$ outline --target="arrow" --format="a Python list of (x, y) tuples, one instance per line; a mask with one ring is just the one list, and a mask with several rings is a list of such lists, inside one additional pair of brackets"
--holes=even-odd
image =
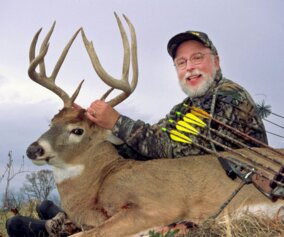
[[(210, 116), (206, 111), (201, 109), (197, 107), (192, 106), (191, 109), (191, 113), (195, 115), (196, 116), (208, 119), (210, 118)], [(186, 105), (184, 104), (184, 106), (188, 106)]]
[(181, 120), (177, 122), (175, 122), (175, 121), (171, 119), (167, 121), (169, 121), (169, 122), (174, 124), (176, 125), (176, 129), (179, 131), (185, 132), (188, 133), (195, 135), (198, 135), (199, 133), (199, 131), (195, 128), (186, 122), (182, 120)]
[[(194, 124), (198, 126), (203, 128), (206, 127), (206, 122), (205, 124), (202, 120), (192, 113), (188, 113), (183, 116), (183, 120), (187, 122), (188, 123)], [(181, 114), (182, 116), (181, 112), (176, 112), (176, 114), (180, 116)]]
[[(173, 121), (175, 120), (170, 119), (169, 122), (176, 125), (177, 130), (195, 135), (196, 136), (200, 136), (201, 138), (214, 143), (215, 144), (223, 148), (228, 151), (238, 154), (244, 158), (250, 161), (255, 165), (271, 172), (275, 172), (275, 170), (273, 170), (269, 167), (266, 167), (259, 163), (255, 162), (251, 160), (247, 157), (244, 157), (244, 155), (233, 150), (229, 147), (222, 144), (203, 135), (199, 133), (199, 131), (192, 126), (186, 122), (181, 120), (177, 122)], [(272, 162), (278, 165), (283, 166), (283, 164), (277, 160), (259, 152), (255, 150), (243, 143), (214, 129), (210, 128), (208, 128), (209, 130), (213, 132), (219, 136), (228, 140), (242, 147), (244, 147), (266, 159), (267, 160)], [(185, 142), (181, 140), (177, 140), (175, 141), (183, 142)], [(198, 145), (194, 143), (193, 143), (193, 145)]]
[[(167, 132), (170, 134), (170, 138), (175, 141), (180, 142), (191, 144), (192, 144), (204, 150), (210, 154), (212, 154), (216, 156), (232, 162), (236, 164), (236, 161), (241, 162), (241, 163), (237, 165), (241, 165), (244, 161), (236, 160), (228, 156), (224, 156), (220, 153), (208, 148), (198, 144), (192, 141), (192, 139), (176, 130), (169, 130), (166, 128), (162, 128), (162, 131)], [(244, 154), (243, 154), (238, 151), (228, 147), (206, 137), (201, 134), (200, 135), (201, 137), (206, 140), (212, 141), (216, 144), (222, 147), (227, 151), (231, 152), (231, 153), (236, 155), (239, 156), (246, 161), (244, 164), (249, 165), (249, 164), (245, 163), (248, 162), (252, 165), (266, 171), (274, 176), (278, 174), (283, 174), (282, 172), (278, 172), (272, 168), (270, 167), (257, 162)], [(259, 170), (255, 170), (252, 172), (260, 175), (260, 176), (265, 178), (276, 183), (278, 185), (282, 187), (284, 186), (284, 184), (273, 178), (272, 179), (267, 176), (267, 174), (264, 175), (263, 173), (258, 171)]]
[(199, 116), (207, 119), (211, 119), (215, 122), (234, 132), (234, 133), (238, 135), (246, 138), (262, 146), (263, 147), (267, 148), (272, 151), (279, 155), (284, 156), (284, 153), (277, 150), (271, 147), (265, 143), (250, 136), (245, 133), (242, 132), (235, 128), (228, 125), (213, 117), (205, 111), (200, 108), (192, 106), (193, 107), (188, 106), (184, 104), (184, 106), (186, 106), (190, 108), (191, 109), (191, 113), (197, 116)]
[(162, 130), (162, 131), (170, 133), (169, 134), (171, 139), (175, 141), (180, 142), (191, 144), (192, 143), (192, 139), (176, 130), (168, 130), (168, 129), (163, 127)]

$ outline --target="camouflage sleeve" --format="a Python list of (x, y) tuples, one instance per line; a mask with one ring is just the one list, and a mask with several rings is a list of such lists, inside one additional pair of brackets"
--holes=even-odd
[[(217, 99), (215, 109), (214, 117), (223, 122), (256, 139), (262, 142), (267, 143), (267, 138), (265, 129), (262, 121), (260, 117), (258, 116), (255, 103), (249, 94), (245, 89), (240, 86), (232, 82), (228, 82), (223, 84), (219, 90), (217, 95)], [(216, 124), (217, 123), (212, 123), (212, 127), (218, 128), (218, 131), (246, 144), (250, 146), (258, 146), (260, 145), (241, 136), (237, 135), (229, 130), (223, 127)], [(231, 147), (236, 147), (232, 144), (226, 140), (216, 137), (217, 140), (222, 143)]]
[(169, 118), (176, 119), (176, 111), (178, 111), (181, 106), (181, 104), (175, 106), (165, 118), (161, 119), (158, 123), (151, 125), (144, 122), (140, 120), (135, 121), (130, 118), (126, 116), (121, 115), (114, 127), (112, 131), (114, 135), (118, 137), (126, 143), (118, 148), (120, 154), (127, 158), (132, 158), (140, 160), (144, 160), (156, 158), (174, 158), (172, 149), (173, 141), (169, 137), (168, 133), (162, 131), (162, 127), (167, 127)]
[[(166, 133), (162, 131), (161, 126), (157, 124), (151, 125), (147, 124), (140, 120), (136, 121), (133, 120), (128, 117), (121, 115), (112, 131), (114, 135), (122, 139), (125, 143), (142, 156), (152, 158), (171, 157), (171, 141)], [(131, 149), (126, 147), (124, 145), (124, 149)], [(130, 154), (126, 155), (130, 157)], [(126, 152), (130, 151), (123, 151)]]

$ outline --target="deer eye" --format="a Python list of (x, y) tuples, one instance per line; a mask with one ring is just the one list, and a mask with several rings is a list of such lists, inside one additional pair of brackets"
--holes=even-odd
[(71, 133), (78, 136), (82, 135), (84, 132), (84, 130), (79, 128), (74, 128), (76, 129), (71, 130)]

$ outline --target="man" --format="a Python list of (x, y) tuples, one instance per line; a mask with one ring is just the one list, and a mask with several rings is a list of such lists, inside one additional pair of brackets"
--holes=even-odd
[[(188, 112), (191, 106), (196, 106), (210, 113), (216, 118), (236, 128), (257, 139), (267, 143), (266, 133), (262, 122), (256, 112), (256, 106), (250, 96), (242, 87), (223, 77), (221, 71), (218, 53), (215, 47), (206, 34), (201, 32), (188, 31), (172, 37), (168, 44), (168, 51), (174, 62), (181, 87), (188, 97), (181, 103), (173, 107), (168, 115), (152, 126), (139, 120), (135, 121), (125, 116), (120, 114), (106, 103), (102, 101), (97, 100), (91, 104), (87, 111), (88, 118), (99, 126), (112, 130), (113, 134), (122, 140), (126, 144), (117, 147), (125, 158), (138, 159), (143, 160), (155, 158), (176, 158), (185, 156), (202, 154), (206, 153), (203, 149), (186, 143), (181, 143), (171, 140), (168, 134), (161, 130), (165, 127), (169, 129), (174, 128), (174, 124), (168, 122), (170, 118), (176, 121), (182, 118), (182, 115)], [(24, 217), (18, 217), (15, 222), (13, 220), (8, 221), (7, 229), (10, 237), (29, 236), (23, 232), (19, 235), (15, 234), (17, 225), (20, 221), (21, 226), (30, 226), (31, 220)], [(47, 227), (49, 233), (64, 221), (64, 216), (62, 211), (58, 210), (59, 214), (51, 221), (41, 223), (41, 228)], [(209, 119), (208, 126), (217, 129), (234, 138), (251, 146), (256, 146), (258, 145), (241, 137), (238, 137)], [(208, 130), (201, 130), (205, 135), (230, 147), (235, 147), (235, 145), (221, 138), (214, 134), (208, 134)], [(210, 149), (222, 150), (223, 149), (199, 137), (197, 137), (195, 142)]]
[(9, 237), (65, 237), (70, 235), (78, 231), (77, 227), (67, 219), (66, 214), (57, 206), (53, 202), (46, 200), (36, 207), (37, 213), (40, 219), (35, 219), (30, 217), (22, 216), (18, 214), (13, 217), (8, 219), (6, 223), (6, 229)]
[[(262, 122), (256, 111), (256, 107), (254, 102), (246, 90), (237, 84), (223, 77), (221, 72), (219, 55), (212, 42), (205, 33), (193, 31), (188, 31), (179, 34), (170, 39), (167, 49), (174, 62), (180, 85), (182, 89), (188, 96), (183, 102), (175, 106), (165, 118), (161, 119), (158, 123), (151, 126), (141, 121), (135, 121), (125, 116), (120, 114), (106, 103), (98, 100), (94, 101), (88, 109), (88, 115), (89, 119), (98, 125), (107, 129), (111, 129), (114, 135), (121, 139), (126, 144), (122, 150), (123, 155), (133, 158), (133, 152), (129, 154), (129, 147), (144, 157), (137, 158), (140, 159), (146, 159), (166, 157), (173, 158), (206, 153), (203, 149), (184, 143), (179, 143), (171, 140), (167, 133), (162, 132), (162, 127), (167, 127), (169, 131), (175, 125), (169, 123), (169, 119), (176, 121), (180, 120), (182, 115), (190, 111), (190, 106), (196, 106), (206, 111), (219, 120), (267, 144), (266, 133)], [(250, 146), (257, 146), (259, 145), (237, 136), (229, 130), (224, 128), (213, 121), (208, 120), (208, 126), (224, 133)], [(207, 130), (201, 129), (201, 133), (221, 143), (234, 148), (236, 146), (214, 134), (210, 134)], [(195, 142), (210, 149), (222, 150), (222, 148), (218, 147), (200, 137), (196, 137)]]

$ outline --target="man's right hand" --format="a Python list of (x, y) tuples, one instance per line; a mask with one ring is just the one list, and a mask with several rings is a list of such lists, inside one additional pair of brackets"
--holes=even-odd
[(90, 106), (87, 110), (87, 112), (86, 114), (89, 119), (96, 124), (101, 127), (107, 129), (112, 129), (117, 121), (120, 115), (117, 111), (112, 108), (109, 104), (101, 100), (95, 100)]

